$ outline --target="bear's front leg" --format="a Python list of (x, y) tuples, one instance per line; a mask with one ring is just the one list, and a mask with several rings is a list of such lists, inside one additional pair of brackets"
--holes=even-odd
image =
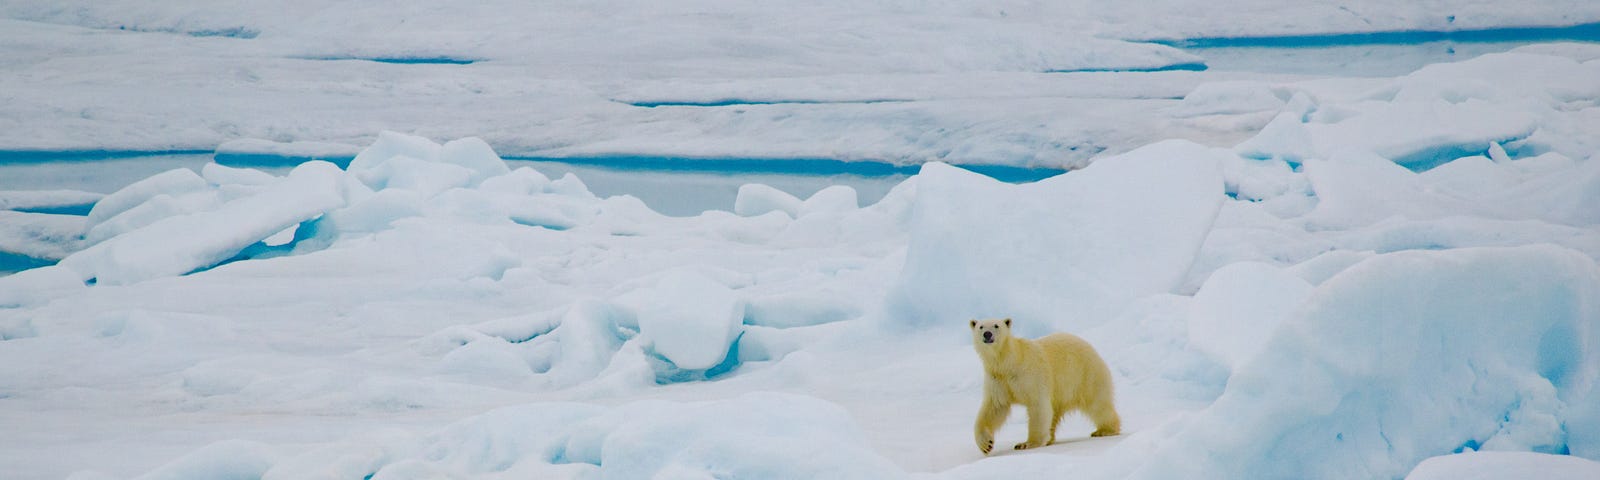
[(1010, 405), (1002, 406), (986, 398), (977, 417), (975, 424), (975, 439), (978, 447), (982, 453), (987, 454), (992, 450), (994, 443), (993, 435), (999, 426), (1004, 423), (1010, 412)]
[(1046, 446), (1050, 443), (1051, 431), (1051, 426), (1053, 419), (1053, 412), (1047, 400), (1043, 402), (1037, 401), (1029, 403), (1026, 408), (1029, 419), (1029, 433), (1027, 442), (1015, 444), (1015, 450), (1021, 450)]

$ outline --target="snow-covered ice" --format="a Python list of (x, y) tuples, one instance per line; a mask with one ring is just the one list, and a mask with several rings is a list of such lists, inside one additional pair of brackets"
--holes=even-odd
[[(877, 1), (497, 2), (444, 6), (415, 2), (102, 2), (72, 0), (0, 4), (0, 267), (0, 477), (97, 479), (892, 478), (1594, 478), (1600, 452), (1600, 49), (1591, 37), (1600, 6), (1567, 2), (1311, 2), (1287, 11), (1279, 1), (1235, 0), (1199, 9), (1188, 2)], [(982, 456), (970, 436), (984, 380), (964, 326), (973, 317), (1010, 317), (1026, 335), (1068, 330), (1089, 340), (1113, 368), (1124, 435), (1090, 439), (1087, 421), (1068, 416), (1052, 447)], [(1352, 53), (1316, 43), (1446, 41), (1560, 40), (1417, 67), (1303, 72), (1208, 68), (1207, 52), (1280, 42), (1333, 58)], [(1002, 441), (1026, 434), (1020, 414), (998, 431)]]
[(1411, 480), (1447, 479), (1464, 480), (1483, 480), (1514, 477), (1536, 473), (1543, 478), (1570, 480), (1593, 478), (1600, 474), (1600, 462), (1575, 457), (1523, 452), (1473, 452), (1432, 458), (1421, 464), (1404, 478)]

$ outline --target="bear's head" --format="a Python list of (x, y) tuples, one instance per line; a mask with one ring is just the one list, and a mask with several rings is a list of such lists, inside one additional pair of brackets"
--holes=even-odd
[(972, 332), (974, 344), (979, 346), (988, 345), (995, 345), (1000, 343), (1011, 335), (1011, 318), (1003, 319), (971, 320), (970, 325)]

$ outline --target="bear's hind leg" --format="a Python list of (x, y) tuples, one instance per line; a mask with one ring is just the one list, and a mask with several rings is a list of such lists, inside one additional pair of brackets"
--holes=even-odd
[(1097, 403), (1090, 408), (1085, 409), (1085, 413), (1096, 426), (1096, 430), (1090, 435), (1094, 437), (1113, 436), (1120, 434), (1121, 430), (1120, 418), (1110, 400), (1108, 399)]

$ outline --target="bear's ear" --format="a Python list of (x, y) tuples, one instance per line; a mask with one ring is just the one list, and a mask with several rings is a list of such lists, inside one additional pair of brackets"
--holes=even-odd
[(970, 320), (970, 327), (972, 328), (976, 328), (977, 324), (977, 322), (974, 318), (974, 320)]
[(1011, 325), (1011, 319), (1009, 318), (1007, 318), (1004, 320), (1004, 324), (1008, 327), (1012, 326)]

